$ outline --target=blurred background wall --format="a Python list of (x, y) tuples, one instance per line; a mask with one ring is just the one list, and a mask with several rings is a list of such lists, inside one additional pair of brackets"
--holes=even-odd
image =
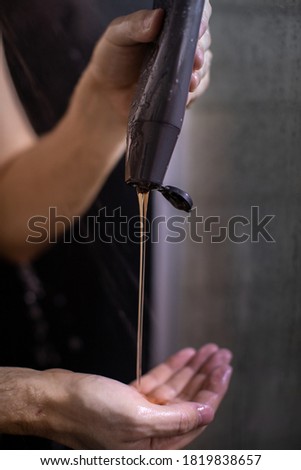
[[(203, 243), (195, 243), (189, 239), (179, 244), (162, 243), (156, 246), (154, 261), (154, 312), (153, 361), (157, 362), (171, 352), (188, 345), (198, 346), (210, 340), (234, 351), (234, 374), (231, 388), (215, 422), (191, 448), (234, 449), (299, 449), (301, 440), (301, 246), (301, 5), (300, 0), (225, 0), (212, 2), (214, 12), (211, 23), (214, 57), (211, 86), (205, 97), (187, 113), (185, 129), (166, 182), (183, 186), (192, 194), (199, 216), (220, 216), (220, 226), (226, 226), (231, 217), (239, 215), (250, 219), (252, 205), (259, 207), (259, 220), (269, 214), (275, 216), (267, 228), (276, 243), (267, 243), (260, 235), (258, 242), (233, 243), (229, 240), (222, 243), (212, 243), (211, 236), (218, 233), (218, 224), (211, 235), (203, 232), (201, 223), (197, 231), (205, 237)], [(175, 215), (174, 211), (158, 197), (157, 214)], [(237, 235), (241, 236), (243, 227), (237, 225)], [(245, 226), (245, 232), (250, 234), (250, 228)]]

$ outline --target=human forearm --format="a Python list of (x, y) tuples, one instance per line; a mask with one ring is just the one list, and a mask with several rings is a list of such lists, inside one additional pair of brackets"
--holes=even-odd
[(69, 436), (76, 427), (69, 417), (76, 404), (71, 402), (70, 397), (70, 389), (72, 389), (72, 380), (76, 375), (69, 371), (56, 369), (44, 371), (40, 371), (24, 368), (8, 368), (2, 367), (0, 370), (0, 434), (22, 435), (35, 436), (54, 440), (63, 444), (68, 444)]
[[(73, 217), (82, 214), (92, 201), (116, 163), (125, 146), (125, 133), (130, 106), (148, 45), (156, 38), (161, 29), (164, 15), (163, 9), (154, 11), (141, 11), (127, 17), (116, 19), (109, 27), (97, 45), (92, 58), (72, 97), (71, 104), (65, 116), (54, 130), (27, 150), (13, 156), (4, 155), (5, 164), (0, 167), (0, 254), (14, 261), (21, 262), (28, 261), (46, 247), (50, 239), (57, 240), (58, 230), (62, 231), (64, 226), (60, 223), (54, 226), (49, 223), (49, 208), (54, 207), (59, 215), (69, 219), (68, 228)], [(196, 98), (202, 90), (202, 70), (204, 71), (203, 84), (208, 85), (210, 55), (207, 49), (210, 44), (210, 35), (200, 39), (188, 102)], [(46, 239), (30, 243), (25, 242), (29, 233), (28, 222), (34, 216), (42, 217), (44, 235), (46, 230)], [(204, 9), (209, 13), (204, 15), (205, 21), (203, 29), (207, 27), (210, 14), (209, 1)]]
[[(159, 31), (159, 17), (150, 12), (139, 12), (130, 20), (120, 21), (108, 28), (107, 32), (99, 42), (90, 64), (79, 82), (73, 95), (68, 111), (56, 129), (24, 151), (7, 159), (4, 155), (6, 162), (0, 169), (0, 255), (17, 262), (28, 261), (46, 247), (53, 227), (46, 225), (47, 239), (42, 243), (26, 243), (28, 232), (28, 221), (35, 215), (47, 220), (50, 207), (55, 207), (59, 215), (69, 218), (80, 215), (90, 204), (125, 148), (125, 133), (129, 108), (146, 48), (144, 44), (154, 39)], [(153, 19), (145, 30), (143, 23), (146, 15)], [(55, 228), (62, 230), (62, 223)]]
[(40, 430), (43, 426), (43, 416), (42, 403), (43, 389), (41, 386), (40, 373), (30, 369), (12, 368), (0, 368), (0, 433), (24, 435), (38, 435)]
[[(97, 91), (92, 79), (88, 77), (76, 93), (81, 101), (74, 100), (68, 112), (56, 129), (25, 151), (12, 158), (0, 171), (0, 217), (1, 221), (0, 244), (0, 253), (16, 261), (25, 261), (33, 256), (48, 244), (27, 244), (26, 239), (29, 234), (28, 221), (35, 216), (43, 216), (47, 221), (50, 206), (56, 208), (58, 214), (72, 219), (73, 216), (82, 214), (88, 207), (118, 160), (124, 149), (125, 123), (118, 120), (103, 96)], [(62, 223), (55, 227), (48, 223), (45, 227), (50, 237), (53, 230), (62, 229)], [(97, 123), (91, 121), (96, 117)]]
[(201, 433), (212, 420), (228, 387), (231, 375), (231, 354), (228, 350), (220, 349), (215, 345), (209, 344), (196, 351), (190, 348), (180, 351), (141, 378), (140, 393), (134, 387), (100, 376), (75, 373), (60, 369), (53, 369), (40, 372), (29, 369), (7, 368), (0, 368), (0, 433), (27, 435), (33, 435), (50, 439), (74, 449), (180, 449), (187, 445)]

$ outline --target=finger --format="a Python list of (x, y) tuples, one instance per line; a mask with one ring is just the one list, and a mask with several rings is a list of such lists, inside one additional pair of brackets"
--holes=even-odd
[(182, 368), (177, 370), (172, 376), (158, 387), (151, 390), (149, 394), (151, 398), (160, 403), (165, 403), (175, 399), (192, 379), (199, 370), (208, 360), (208, 358), (218, 351), (218, 346), (214, 344), (207, 344), (198, 351), (196, 353)]
[(198, 47), (200, 47), (205, 52), (210, 49), (210, 48), (212, 44), (212, 39), (210, 31), (210, 29), (208, 28), (198, 43)]
[(124, 89), (133, 85), (138, 78), (146, 53), (145, 44), (154, 40), (158, 35), (163, 24), (164, 11), (160, 9), (156, 10), (142, 10), (127, 16), (115, 19), (109, 26), (95, 48), (93, 54), (89, 67), (90, 74), (98, 83), (113, 89), (119, 88)]
[(205, 58), (205, 53), (210, 49), (211, 43), (211, 35), (209, 29), (208, 29), (203, 37), (199, 40), (198, 45), (196, 51), (193, 68), (193, 70), (200, 70), (204, 64)]
[(212, 38), (209, 26), (206, 31), (202, 37), (201, 39), (200, 37), (199, 43), (201, 46), (205, 51), (209, 49), (211, 49), (210, 48), (212, 44)]
[(202, 17), (202, 19), (199, 32), (199, 37), (202, 37), (207, 29), (209, 25), (210, 18), (212, 14), (212, 8), (209, 0), (206, 0)]
[[(212, 59), (213, 56), (211, 51), (209, 50), (205, 53), (204, 57), (204, 61), (203, 65), (200, 70), (195, 70), (192, 75), (190, 86), (190, 92), (194, 94), (197, 90), (202, 81), (209, 72), (211, 67)], [(200, 91), (199, 89), (197, 95), (195, 95), (195, 97), (200, 95)]]
[(202, 372), (206, 375), (210, 375), (216, 368), (222, 365), (226, 365), (230, 363), (232, 359), (233, 356), (231, 351), (225, 348), (221, 348), (223, 349), (220, 349), (208, 359), (201, 369), (201, 373)]
[(188, 432), (172, 436), (168, 436), (164, 439), (162, 439), (156, 443), (157, 447), (153, 448), (164, 449), (182, 449), (199, 436), (213, 420), (218, 407), (228, 388), (232, 373), (232, 368), (228, 366), (222, 366), (214, 371), (211, 375), (207, 388), (207, 397), (199, 395), (195, 397), (201, 399), (203, 404), (210, 407), (204, 409), (210, 409), (214, 414), (204, 419), (202, 424), (193, 428)]
[(217, 409), (227, 390), (231, 379), (232, 373), (232, 368), (228, 365), (223, 365), (213, 370), (203, 385), (201, 390), (193, 397), (193, 400), (201, 404), (210, 405), (215, 414)]
[[(188, 362), (196, 353), (195, 349), (191, 348), (185, 348), (170, 357), (163, 363), (154, 368), (146, 374), (142, 376), (140, 384), (140, 392), (146, 395), (169, 379), (172, 376)], [(137, 383), (136, 381), (131, 384), (135, 387), (137, 387)]]
[(135, 46), (140, 43), (147, 43), (152, 41), (159, 33), (162, 26), (162, 22), (164, 15), (164, 11), (160, 8), (155, 10), (141, 10), (130, 15), (115, 19), (109, 26), (104, 35), (104, 39), (116, 46), (121, 47)]
[(189, 402), (183, 402), (183, 403), (161, 406), (155, 405), (151, 412), (148, 415), (147, 425), (149, 429), (148, 434), (149, 432), (150, 437), (163, 438), (175, 437), (184, 435), (208, 425), (213, 420), (214, 414), (212, 408), (206, 404), (202, 404)]
[(190, 108), (197, 99), (205, 93), (208, 88), (210, 84), (210, 70), (205, 77), (201, 80), (200, 84), (194, 92), (190, 92), (188, 96), (187, 103), (187, 108)]
[(193, 68), (193, 71), (198, 70), (201, 68), (204, 63), (205, 52), (201, 46), (202, 45), (198, 45), (195, 56)]
[(232, 354), (229, 350), (225, 349), (221, 349), (211, 356), (206, 362), (199, 370), (183, 390), (179, 396), (179, 399), (184, 400), (182, 401), (194, 400), (195, 395), (202, 389), (207, 378), (216, 368), (221, 366), (225, 366), (229, 364), (232, 358)]
[(212, 59), (212, 55), (211, 51), (207, 51), (206, 56), (205, 62), (201, 70), (193, 72), (190, 85), (190, 91), (188, 96), (187, 103), (189, 105), (203, 94), (207, 88), (210, 82), (211, 64)]

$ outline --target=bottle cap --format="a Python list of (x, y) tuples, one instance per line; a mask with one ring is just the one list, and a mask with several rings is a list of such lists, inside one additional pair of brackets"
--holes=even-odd
[(158, 188), (158, 191), (162, 193), (162, 194), (176, 209), (181, 210), (188, 212), (190, 212), (193, 206), (193, 202), (192, 199), (188, 193), (176, 187), (172, 186), (166, 186), (164, 187), (162, 186)]

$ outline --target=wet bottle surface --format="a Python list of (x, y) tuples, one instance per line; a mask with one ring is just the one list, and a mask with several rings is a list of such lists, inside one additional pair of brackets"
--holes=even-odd
[(125, 174), (126, 183), (142, 187), (146, 190), (161, 188), (162, 184), (183, 124), (197, 44), (199, 35), (199, 31), (204, 5), (204, 0), (154, 0), (154, 8), (162, 8), (165, 12), (165, 18), (162, 31), (156, 43), (154, 43), (145, 61), (131, 109), (128, 127), (127, 150)]

